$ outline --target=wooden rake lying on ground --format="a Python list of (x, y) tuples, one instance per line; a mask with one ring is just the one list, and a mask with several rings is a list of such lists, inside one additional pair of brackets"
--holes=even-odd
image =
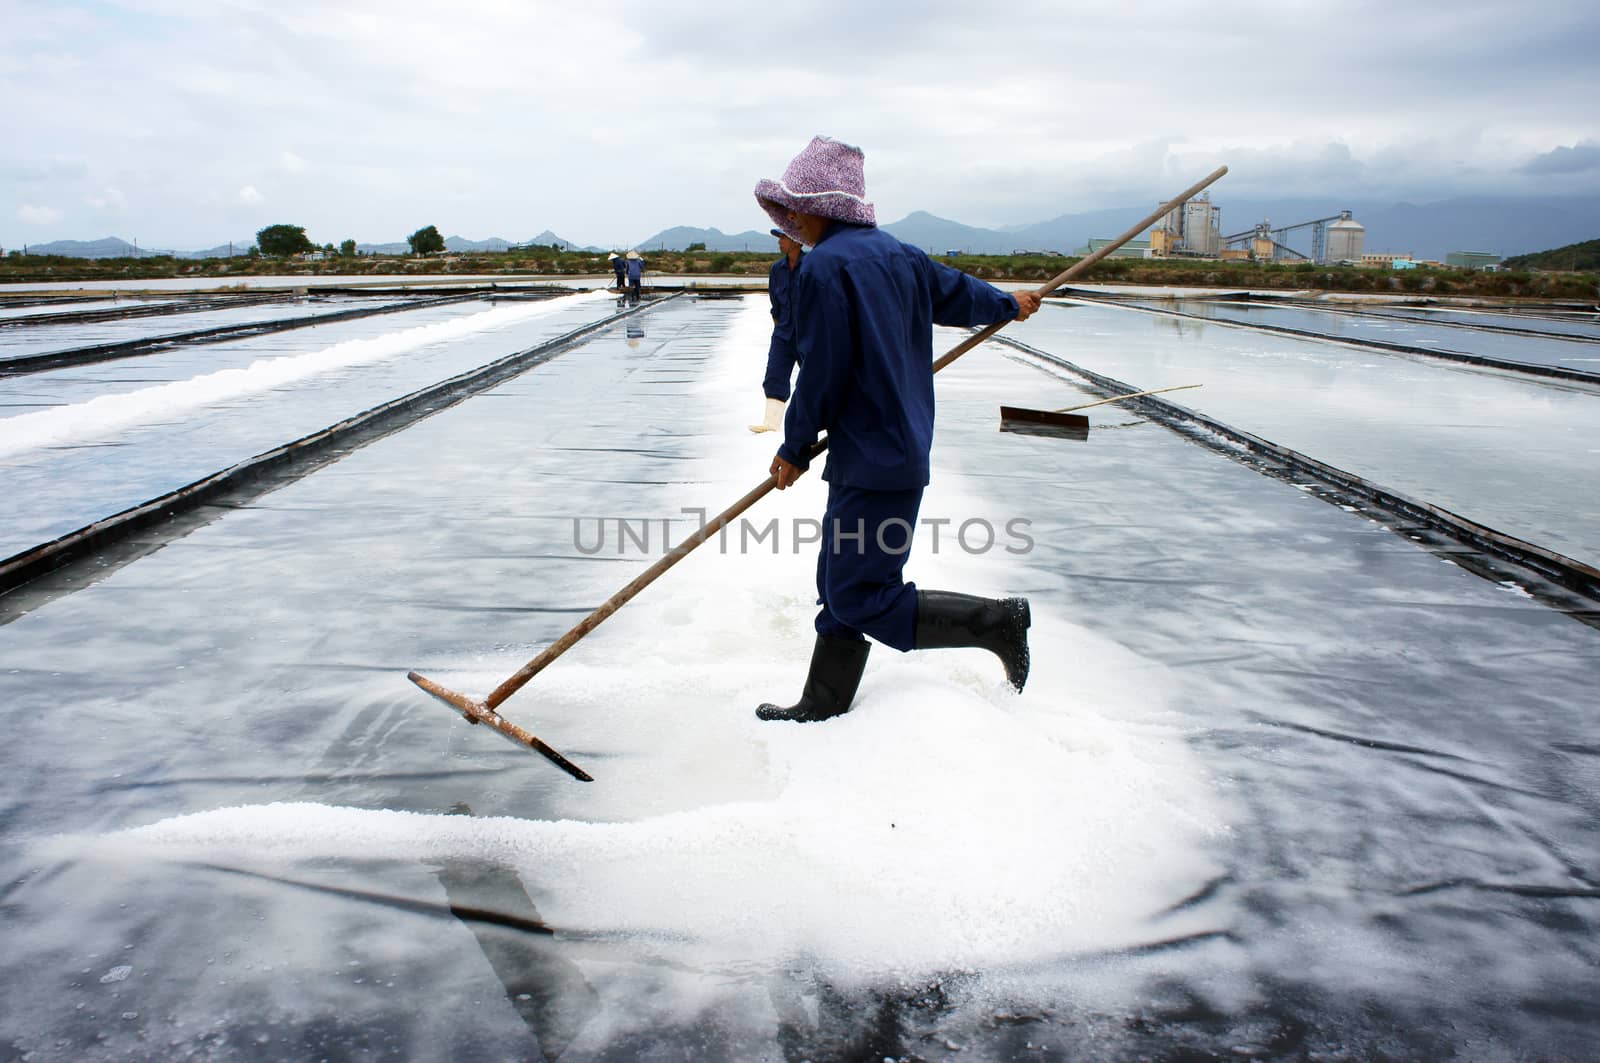
[[(593, 781), (591, 776), (539, 738), (501, 716), (497, 710), (503, 702), (683, 558), (746, 511), (776, 486), (777, 475), (771, 475), (643, 572), (483, 698), (477, 699), (449, 689), (413, 670), (407, 677), (419, 687), (456, 710), (473, 724), (483, 723), (517, 744), (535, 750), (579, 781)], [(1035, 292), (1042, 297), (1081, 274), (1228, 172), (1224, 165), (1174, 197), (1109, 244), (1082, 259), (1040, 287)], [(978, 331), (937, 360), (932, 367), (935, 374), (995, 334), (1007, 322), (1000, 322)], [(811, 447), (807, 461), (813, 461), (827, 449), (826, 438)]]

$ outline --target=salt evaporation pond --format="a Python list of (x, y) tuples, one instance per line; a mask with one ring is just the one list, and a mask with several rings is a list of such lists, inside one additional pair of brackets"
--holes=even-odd
[(1466, 352), (1486, 357), (1539, 365), (1552, 365), (1595, 373), (1600, 365), (1600, 345), (1594, 337), (1556, 335), (1536, 336), (1463, 329), (1425, 320), (1379, 314), (1353, 314), (1297, 307), (1179, 300), (1174, 303), (1145, 303), (1154, 309), (1175, 309), (1215, 320), (1284, 327), (1319, 333), (1338, 339), (1365, 340), (1443, 350)]
[[(1600, 435), (1595, 386), (1388, 352), (1366, 350), (1294, 336), (1278, 336), (1110, 306), (1048, 304), (1029, 326), (1029, 341), (1102, 373), (1147, 389), (1198, 383), (1204, 387), (1168, 396), (1180, 404), (1415, 498), (1600, 568)], [(1484, 335), (1464, 332), (1456, 342)]]
[[(909, 573), (924, 586), (1031, 596), (1035, 674), (1018, 697), (983, 653), (873, 654), (856, 711), (823, 727), (757, 723), (753, 704), (797, 691), (810, 646), (812, 548), (798, 541), (825, 488), (814, 474), (751, 512), (754, 532), (695, 553), (505, 705), (505, 711), (595, 774), (586, 786), (452, 714), (405, 682), (408, 668), (483, 693), (655, 559), (616, 531), (619, 517), (682, 537), (696, 508), (720, 509), (763, 478), (773, 442), (750, 434), (769, 319), (762, 298), (664, 304), (523, 375), (234, 510), (72, 594), (36, 593), (34, 608), (0, 629), (0, 703), (7, 707), (0, 810), (0, 1043), (33, 1058), (1061, 1059), (1206, 1056), (1578, 1058), (1600, 1028), (1594, 874), (1600, 789), (1591, 697), (1600, 633), (1351, 514), (1114, 407), (1100, 407), (1084, 444), (995, 432), (1000, 402), (1056, 407), (1087, 400), (1080, 388), (988, 344), (939, 377), (940, 424), (925, 518), (948, 520), (937, 552), (925, 536)], [(1160, 386), (1120, 356), (1150, 325), (1133, 313), (1091, 322), (1072, 309), (1012, 328), (1018, 338), (1139, 386)], [(229, 430), (202, 410), (168, 412), (199, 424), (185, 445), (221, 456)], [(312, 376), (284, 386), (306, 403), (369, 393)], [(480, 363), (525, 341), (481, 339)], [(1203, 361), (1192, 329), (1166, 341)], [(251, 398), (238, 419), (280, 416)]]
[(16, 324), (0, 331), (0, 359), (30, 356), (88, 346), (144, 340), (175, 334), (214, 328), (317, 316), (384, 304), (381, 300), (330, 300), (317, 301), (289, 300), (172, 315), (139, 316), (66, 326), (52, 323)]
[(397, 315), (389, 322), (371, 318), (300, 331), (289, 338), (206, 346), (53, 373), (0, 380), (0, 400), (20, 404), (44, 391), (69, 400), (0, 419), (0, 488), (14, 500), (14, 511), (0, 535), (0, 556), (8, 555), (192, 482), (208, 474), (505, 353), (530, 347), (606, 316), (612, 301), (602, 294), (591, 293), (554, 300), (487, 307), (482, 303), (451, 304)]

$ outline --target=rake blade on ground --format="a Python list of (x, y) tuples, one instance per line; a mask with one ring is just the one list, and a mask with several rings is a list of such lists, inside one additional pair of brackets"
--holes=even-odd
[(1001, 405), (1001, 431), (1083, 441), (1087, 439), (1090, 425), (1089, 419), (1082, 415)]
[(520, 746), (535, 750), (573, 777), (581, 781), (593, 781), (592, 777), (542, 740), (507, 720), (482, 702), (447, 688), (413, 671), (408, 674), (408, 679), (423, 690), (454, 708), (471, 723), (486, 725)]

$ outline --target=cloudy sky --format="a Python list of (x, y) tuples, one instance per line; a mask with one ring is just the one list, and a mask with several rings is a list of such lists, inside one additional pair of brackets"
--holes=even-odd
[(1600, 5), (1590, 0), (1408, 0), (1247, 0), (977, 4), (941, 0), (778, 3), (619, 0), (0, 0), (0, 246), (118, 235), (147, 247), (203, 248), (249, 236), (267, 223), (303, 224), (316, 242), (396, 240), (427, 223), (450, 235), (525, 239), (547, 228), (580, 243), (627, 245), (671, 225), (766, 228), (750, 193), (819, 131), (863, 146), (880, 221), (919, 209), (983, 227), (1030, 223), (1070, 212), (1155, 202), (1224, 161), (1233, 169), (1214, 196), (1437, 200), (1460, 194), (1592, 194), (1600, 190)]

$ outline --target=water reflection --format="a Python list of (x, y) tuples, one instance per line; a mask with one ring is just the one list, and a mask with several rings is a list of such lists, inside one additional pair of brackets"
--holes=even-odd
[[(504, 989), (507, 998), (539, 1044), (540, 1051), (550, 1061), (559, 1058), (600, 1010), (599, 995), (576, 964), (564, 954), (564, 945), (546, 925), (516, 872), (504, 866), (477, 862), (459, 862), (440, 867), (436, 872), (452, 911), (471, 932)], [(463, 804), (453, 810), (456, 814), (471, 815), (471, 808)]]

